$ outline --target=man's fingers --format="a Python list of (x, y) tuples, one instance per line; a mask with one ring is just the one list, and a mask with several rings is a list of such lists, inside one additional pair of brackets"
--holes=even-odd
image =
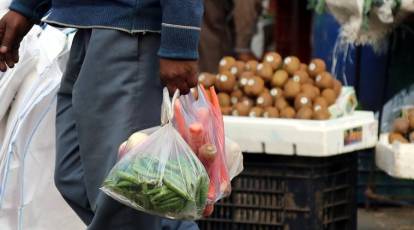
[(179, 91), (180, 89), (180, 94), (182, 95), (186, 95), (190, 92), (190, 88), (185, 81), (181, 81), (178, 86)]
[(0, 41), (4, 40), (3, 39), (6, 28), (6, 24), (3, 19), (1, 20), (0, 21)]
[(14, 62), (13, 57), (13, 53), (11, 52), (7, 52), (5, 55), (5, 61), (7, 65), (9, 68), (13, 68), (16, 62)]
[(7, 71), (7, 67), (5, 63), (2, 61), (0, 61), (0, 71), (3, 72)]
[(168, 89), (169, 93), (171, 96), (174, 95), (174, 94), (177, 89), (177, 87), (176, 86), (172, 84), (167, 84), (169, 85), (166, 85)]
[(186, 80), (188, 87), (192, 88), (196, 87), (198, 83), (198, 79), (197, 74), (193, 73), (191, 73), (186, 79)]
[(8, 52), (12, 51), (13, 48), (17, 38), (17, 35), (16, 30), (12, 29), (6, 28), (3, 38), (1, 42), (0, 51), (0, 53), (5, 54)]
[(185, 81), (181, 81), (175, 80), (176, 81), (171, 81), (166, 83), (165, 85), (166, 85), (169, 91), (170, 95), (174, 95), (174, 94), (177, 89), (179, 90), (181, 95), (185, 95), (189, 93), (190, 92), (190, 88)]
[(15, 63), (17, 63), (19, 60), (19, 51), (20, 50), (16, 49), (14, 50), (13, 50), (12, 54), (12, 58)]

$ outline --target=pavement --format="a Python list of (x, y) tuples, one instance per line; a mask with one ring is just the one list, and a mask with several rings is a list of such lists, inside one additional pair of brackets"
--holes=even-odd
[(374, 209), (370, 210), (360, 209), (358, 211), (358, 230), (414, 230), (414, 208), (382, 208), (378, 209)]

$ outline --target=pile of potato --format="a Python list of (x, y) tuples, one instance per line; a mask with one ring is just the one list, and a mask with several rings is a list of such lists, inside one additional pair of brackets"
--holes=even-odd
[(395, 120), (393, 124), (393, 129), (391, 133), (389, 135), (389, 141), (391, 144), (398, 141), (398, 142), (405, 143), (414, 143), (414, 109), (410, 109), (407, 113), (407, 116), (402, 117)]
[(219, 74), (203, 73), (199, 75), (199, 82), (206, 87), (215, 86), (218, 93), (221, 108), (224, 115), (244, 116), (274, 118), (289, 118), (323, 120), (329, 119), (331, 115), (328, 109), (328, 107), (334, 104), (341, 92), (342, 86), (341, 82), (332, 77), (330, 73), (326, 71), (326, 65), (324, 61), (320, 59), (313, 59), (309, 65), (303, 64), (296, 56), (290, 56), (283, 59), (277, 52), (270, 52), (265, 55), (264, 59), (260, 63), (254, 60), (246, 62), (236, 60), (232, 57), (224, 57), (219, 64)]

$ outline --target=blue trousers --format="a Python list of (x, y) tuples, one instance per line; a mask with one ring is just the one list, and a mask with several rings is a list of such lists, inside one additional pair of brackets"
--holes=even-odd
[(118, 230), (199, 229), (194, 222), (184, 222), (168, 220), (131, 209), (108, 197), (99, 190), (105, 178), (116, 162), (118, 146), (135, 131), (159, 125), (162, 96), (162, 88), (159, 78), (159, 60), (157, 56), (157, 52), (160, 45), (160, 35), (153, 33), (131, 35), (120, 31), (101, 29), (82, 29), (77, 32), (74, 39), (66, 71), (64, 75), (58, 95), (57, 118), (57, 151), (55, 175), (55, 185), (67, 202), (88, 227), (89, 230)]

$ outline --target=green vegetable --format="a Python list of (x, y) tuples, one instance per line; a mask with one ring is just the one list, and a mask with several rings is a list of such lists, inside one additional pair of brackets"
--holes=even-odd
[(104, 183), (104, 189), (111, 191), (111, 195), (116, 194), (116, 198), (129, 201), (131, 206), (143, 211), (181, 218), (194, 218), (200, 215), (200, 210), (204, 209), (206, 201), (209, 183), (209, 179), (207, 173), (201, 163), (196, 159), (189, 159), (182, 157), (162, 163), (160, 160), (154, 157), (131, 158), (129, 162), (120, 162), (119, 167), (115, 167)]

